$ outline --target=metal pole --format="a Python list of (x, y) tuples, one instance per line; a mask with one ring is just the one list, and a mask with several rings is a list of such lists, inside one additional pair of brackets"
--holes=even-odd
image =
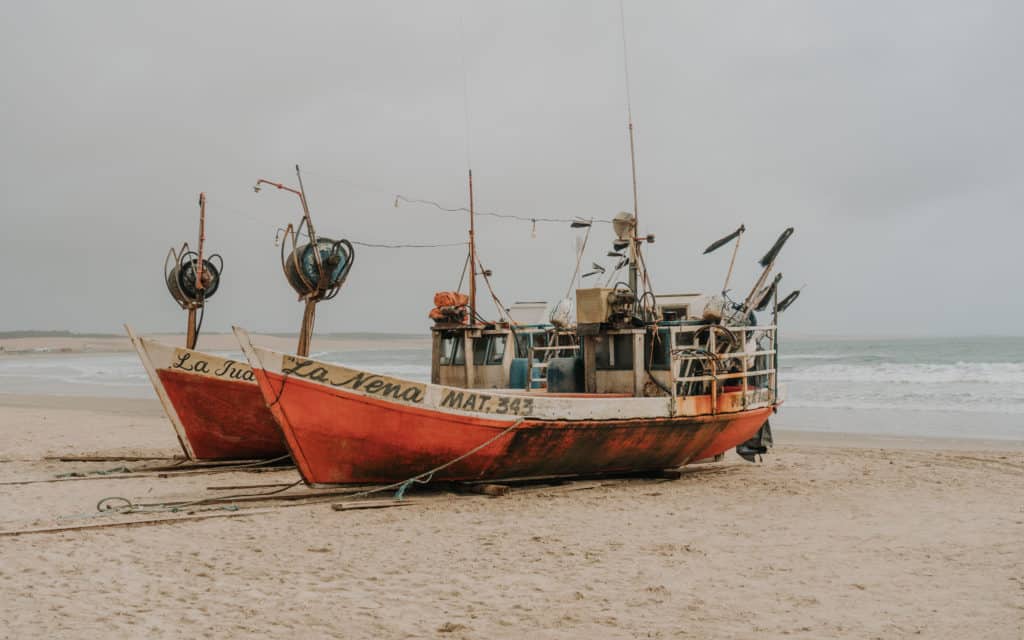
[(724, 296), (728, 289), (728, 285), (734, 268), (735, 261), (737, 256), (741, 238), (742, 238), (742, 230), (737, 237), (727, 274), (723, 287), (722, 292)]
[(307, 299), (305, 305), (304, 314), (297, 349), (297, 355), (301, 357), (308, 357), (310, 349), (311, 340), (315, 318), (315, 314), (317, 299)]
[(297, 177), (299, 184), (299, 196), (303, 208), (304, 216), (310, 241), (310, 245), (314, 252), (314, 258), (317, 266), (321, 281), (318, 285), (318, 289), (323, 282), (324, 278), (324, 271), (322, 261), (317, 243), (317, 237), (312, 223), (304, 188), (299, 165), (295, 165)]
[(469, 211), (469, 229), (470, 275), (469, 285), (470, 293), (470, 325), (476, 325), (476, 275), (477, 261), (475, 247), (475, 226), (474, 203), (472, 170), (471, 167), (468, 171)]
[(194, 306), (190, 306), (187, 311), (187, 325), (186, 348), (190, 349), (194, 349), (197, 343), (196, 322), (196, 309)]
[(199, 197), (200, 216), (199, 231), (198, 256), (196, 274), (196, 289), (201, 292), (204, 288), (202, 275), (204, 267), (203, 253), (205, 238), (205, 192), (200, 192)]
[(630, 241), (630, 285), (639, 300), (638, 283), (638, 255), (640, 251), (639, 241), (638, 202), (638, 192), (636, 172), (636, 166), (633, 125), (630, 113), (628, 123), (631, 163), (632, 187), (634, 208), (633, 213), (634, 218)]

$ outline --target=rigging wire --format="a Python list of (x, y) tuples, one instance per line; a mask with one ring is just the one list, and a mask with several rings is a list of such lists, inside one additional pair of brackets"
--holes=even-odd
[(436, 248), (462, 246), (469, 244), (465, 241), (446, 243), (425, 244), (423, 243), (372, 243), (357, 241), (349, 241), (354, 245), (365, 247), (376, 248), (396, 249), (403, 248)]
[(494, 291), (489, 278), (490, 272), (484, 268), (478, 257), (477, 260), (477, 264), (480, 269), (480, 274), (482, 275), (489, 292), (499, 312), (499, 315), (505, 317), (510, 323), (514, 322), (508, 314), (503, 303), (500, 300)]
[[(412, 248), (441, 248), (459, 246), (464, 246), (468, 243), (464, 241), (443, 243), (391, 243), (369, 242), (354, 240), (350, 240), (351, 244), (371, 248), (395, 249)], [(227, 211), (250, 221), (263, 223), (265, 221), (246, 212), (217, 200), (213, 200), (212, 203), (219, 208)], [(305, 235), (304, 232), (299, 232), (298, 237)], [(209, 197), (206, 202), (210, 203)]]
[[(526, 216), (488, 211), (481, 211), (475, 210), (474, 215), (479, 216), (486, 216), (498, 218), (515, 220), (532, 223), (540, 222), (551, 223), (569, 223), (587, 221), (611, 224), (612, 220), (608, 219), (588, 218), (590, 219), (580, 217), (568, 218)], [(469, 209), (465, 207), (446, 207), (435, 201), (431, 200), (408, 197), (400, 194), (395, 194), (395, 207), (397, 208), (399, 201), (411, 204), (421, 204), (431, 206), (443, 212), (456, 213), (468, 213)]]

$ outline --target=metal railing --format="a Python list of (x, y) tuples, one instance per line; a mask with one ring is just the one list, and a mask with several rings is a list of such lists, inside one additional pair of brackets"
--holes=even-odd
[[(777, 326), (727, 326), (710, 324), (674, 328), (673, 335), (694, 333), (694, 344), (690, 346), (679, 346), (672, 348), (673, 376), (676, 362), (686, 362), (686, 373), (675, 378), (674, 392), (681, 383), (685, 391), (687, 384), (709, 382), (712, 413), (717, 413), (720, 381), (740, 379), (742, 386), (742, 404), (746, 407), (751, 379), (763, 376), (769, 376), (768, 387), (777, 395)], [(750, 343), (748, 335), (759, 331), (770, 339), (772, 348), (748, 350)], [(756, 357), (771, 356), (770, 367), (750, 370), (747, 363), (752, 359), (756, 366)], [(732, 373), (718, 373), (727, 361), (739, 360), (741, 371)], [(730, 336), (728, 350), (718, 354), (718, 340), (716, 335), (720, 332)], [(700, 375), (689, 375), (693, 362), (703, 361), (709, 373)], [(699, 344), (697, 333), (705, 330), (709, 331), (706, 345)], [(739, 350), (731, 350), (738, 345)]]
[[(534, 353), (538, 351), (544, 352), (568, 350), (569, 351), (577, 351), (581, 348), (579, 344), (571, 344), (567, 345), (556, 345), (535, 347), (531, 345), (528, 351), (527, 358), (527, 370), (526, 391), (532, 390), (534, 381), (543, 383), (539, 388), (546, 388), (546, 371), (549, 365), (548, 361), (535, 362), (535, 357)], [(532, 376), (535, 368), (544, 372), (544, 376), (536, 379)]]

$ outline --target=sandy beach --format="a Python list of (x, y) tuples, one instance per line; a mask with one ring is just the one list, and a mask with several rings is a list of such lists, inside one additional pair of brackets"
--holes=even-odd
[[(0, 536), (0, 637), (186, 637), (505, 638), (652, 637), (1021, 638), (1024, 615), (1024, 443), (914, 439), (782, 431), (774, 451), (755, 466), (731, 454), (723, 462), (689, 467), (679, 479), (635, 478), (517, 487), (507, 496), (491, 497), (440, 490), (411, 492), (404, 508), (334, 511), (330, 505), (345, 498), (261, 501), (188, 507), (177, 513), (97, 514), (96, 502), (112, 495), (147, 504), (270, 491), (299, 479), (293, 468), (266, 472), (137, 473), (124, 477), (57, 478), (61, 474), (146, 468), (169, 460), (62, 462), (53, 457), (83, 455), (170, 458), (181, 453), (156, 400), (0, 396), (0, 507), (4, 532), (169, 518), (170, 523)], [(283, 495), (314, 495), (301, 485)]]

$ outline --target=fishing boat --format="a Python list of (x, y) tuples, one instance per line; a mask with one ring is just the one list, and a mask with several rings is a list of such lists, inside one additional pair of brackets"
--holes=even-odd
[[(165, 263), (165, 281), (172, 296), (188, 314), (186, 344), (183, 348), (139, 336), (129, 326), (125, 327), (186, 456), (191, 460), (262, 460), (288, 457), (288, 452), (281, 431), (264, 401), (251, 368), (247, 362), (197, 350), (205, 302), (217, 289), (223, 264), (204, 257), (205, 194), (200, 194), (200, 226), (198, 252), (190, 252), (186, 243), (179, 251), (171, 250)], [(337, 295), (353, 264), (355, 251), (348, 241), (318, 237), (312, 225), (300, 171), (296, 165), (299, 188), (294, 188), (264, 179), (258, 180), (254, 189), (258, 192), (264, 184), (293, 193), (300, 198), (303, 217), (297, 228), (289, 225), (276, 240), (281, 247), (281, 262), (286, 278), (305, 306), (296, 353), (308, 355), (314, 325), (316, 305)], [(310, 241), (300, 245), (297, 240), (300, 233), (306, 234)]]
[[(714, 457), (734, 447), (747, 459), (766, 452), (771, 440), (769, 418), (781, 403), (777, 375), (778, 280), (766, 283), (779, 252), (793, 231), (788, 228), (761, 261), (764, 271), (743, 303), (716, 296), (635, 294), (648, 281), (639, 258), (639, 243), (650, 240), (636, 235), (634, 215), (616, 217), (616, 241), (631, 244), (629, 284), (576, 289), (575, 344), (553, 346), (563, 354), (543, 361), (544, 384), (536, 385), (532, 374), (515, 383), (511, 364), (518, 358), (508, 346), (516, 337), (515, 322), (468, 322), (477, 316), (472, 296), (436, 296), (434, 309), (432, 382), (424, 383), (273, 351), (254, 345), (248, 333), (236, 327), (235, 331), (269, 409), (281, 428), (298, 469), (308, 484), (387, 483), (408, 480), (472, 481), (659, 471)], [(772, 306), (772, 323), (758, 326), (754, 312)], [(535, 366), (532, 348), (527, 366)]]
[(138, 336), (129, 326), (125, 327), (186, 456), (191, 460), (251, 460), (277, 458), (288, 454), (279, 428), (264, 402), (251, 368), (247, 363)]
[[(455, 290), (434, 295), (431, 382), (418, 382), (260, 348), (241, 327), (234, 330), (270, 411), (280, 427), (298, 470), (309, 485), (490, 480), (658, 471), (717, 456), (732, 448), (751, 462), (771, 447), (769, 417), (782, 404), (777, 375), (778, 316), (799, 292), (778, 301), (779, 274), (769, 283), (779, 251), (793, 232), (787, 228), (761, 261), (762, 273), (743, 301), (732, 301), (728, 286), (744, 227), (713, 244), (705, 253), (736, 240), (722, 295), (655, 294), (642, 252), (656, 238), (640, 233), (633, 123), (626, 93), (633, 208), (611, 219), (613, 268), (599, 266), (581, 277), (608, 275), (604, 286), (576, 287), (574, 300), (568, 296), (557, 308), (574, 310), (575, 320), (567, 323), (565, 312), (553, 333), (544, 328), (541, 343), (505, 311), (476, 252), (473, 170), (468, 166), (468, 295)], [(482, 276), (502, 318), (487, 322), (477, 308), (477, 274)], [(572, 219), (569, 227), (587, 230), (576, 259), (575, 281), (594, 220)], [(771, 322), (759, 325), (755, 313), (771, 308)], [(615, 276), (628, 266), (628, 276), (621, 282)]]

